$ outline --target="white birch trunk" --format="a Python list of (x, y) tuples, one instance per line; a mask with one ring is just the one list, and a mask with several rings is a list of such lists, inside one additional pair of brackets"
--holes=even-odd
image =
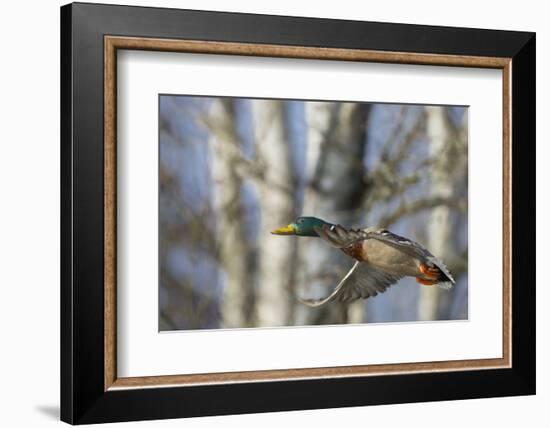
[[(257, 157), (263, 169), (262, 178), (259, 183), (261, 214), (261, 230), (263, 234), (287, 224), (293, 220), (295, 215), (294, 208), (295, 195), (291, 156), (286, 125), (284, 104), (280, 101), (254, 100), (253, 104)], [(290, 237), (270, 236), (259, 250), (259, 275), (256, 305), (257, 326), (272, 326), (285, 325), (289, 319), (293, 300), (292, 265), (296, 241)]]
[(214, 207), (217, 214), (217, 225), (216, 232), (220, 263), (223, 269), (224, 279), (223, 301), (221, 307), (223, 328), (229, 328), (246, 327), (250, 320), (246, 309), (251, 287), (246, 257), (247, 247), (243, 238), (244, 234), (240, 198), (242, 179), (237, 173), (236, 166), (240, 157), (240, 144), (235, 125), (235, 117), (232, 100), (216, 100), (210, 111), (209, 120), (211, 130), (210, 145), (212, 152), (212, 158), (211, 170), (215, 185), (214, 198)]
[[(330, 221), (332, 213), (328, 213), (319, 207), (319, 172), (323, 169), (321, 163), (324, 162), (323, 156), (327, 156), (322, 151), (326, 136), (330, 129), (335, 111), (335, 103), (311, 102), (306, 104), (307, 136), (307, 151), (305, 176), (306, 180), (306, 185), (302, 210), (302, 216), (315, 216)], [(330, 260), (335, 250), (319, 239), (309, 238), (298, 239), (299, 269), (297, 279), (296, 293), (303, 297), (313, 295), (321, 296), (327, 290), (322, 261)], [(296, 311), (296, 320), (298, 325), (303, 325), (308, 323), (312, 310), (304, 305), (298, 305)]]
[[(430, 172), (431, 193), (432, 197), (440, 197), (447, 198), (451, 196), (453, 191), (452, 176), (450, 169), (451, 159), (449, 158), (451, 139), (451, 132), (445, 107), (429, 106), (426, 109), (426, 118), (427, 136), (430, 142), (430, 156), (433, 160)], [(437, 257), (446, 260), (450, 257), (451, 235), (451, 223), (450, 218), (451, 212), (449, 207), (441, 205), (433, 209), (430, 216), (428, 226), (428, 249)], [(434, 320), (438, 318), (438, 310), (441, 290), (434, 286), (422, 286), (419, 299), (418, 314), (419, 320)]]

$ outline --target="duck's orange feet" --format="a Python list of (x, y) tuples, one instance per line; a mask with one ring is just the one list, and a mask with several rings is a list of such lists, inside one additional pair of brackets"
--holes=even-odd
[(439, 268), (435, 267), (431, 267), (423, 263), (421, 263), (419, 267), (420, 272), (425, 276), (435, 279), (439, 278), (440, 274), (440, 272)]
[(417, 277), (416, 280), (419, 283), (427, 286), (431, 286), (437, 283), (436, 281), (432, 280), (428, 280), (420, 278)]
[(440, 270), (436, 267), (431, 267), (423, 263), (420, 263), (419, 270), (424, 278), (416, 277), (416, 281), (424, 285), (433, 285), (437, 283), (440, 276)]

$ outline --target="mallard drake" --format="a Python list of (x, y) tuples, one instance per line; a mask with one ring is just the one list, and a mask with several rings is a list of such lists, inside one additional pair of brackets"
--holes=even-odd
[(315, 217), (299, 217), (293, 223), (270, 232), (276, 235), (293, 235), (305, 237), (318, 237), (332, 246), (339, 249), (349, 256), (355, 259), (355, 263), (334, 289), (327, 297), (320, 299), (299, 299), (304, 303), (315, 308), (331, 301), (349, 302), (362, 298), (374, 297), (402, 278), (408, 276), (416, 278), (417, 282), (424, 285), (436, 285), (444, 289), (450, 289), (455, 284), (455, 280), (443, 262), (434, 256), (424, 247), (413, 241), (382, 228), (348, 229), (340, 225), (332, 224)]

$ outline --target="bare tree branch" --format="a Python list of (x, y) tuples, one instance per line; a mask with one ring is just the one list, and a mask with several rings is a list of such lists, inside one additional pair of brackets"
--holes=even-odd
[(464, 211), (465, 207), (465, 203), (455, 197), (443, 197), (435, 196), (430, 198), (420, 199), (410, 202), (404, 202), (392, 212), (382, 217), (379, 221), (379, 225), (382, 227), (386, 227), (394, 223), (406, 215), (413, 215), (424, 210), (440, 206), (444, 206)]

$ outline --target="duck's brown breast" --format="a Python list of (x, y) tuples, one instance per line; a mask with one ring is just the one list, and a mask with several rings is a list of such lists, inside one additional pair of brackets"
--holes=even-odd
[(364, 241), (357, 241), (346, 247), (342, 248), (342, 251), (349, 256), (361, 262), (366, 262), (368, 261), (366, 249), (364, 245)]

